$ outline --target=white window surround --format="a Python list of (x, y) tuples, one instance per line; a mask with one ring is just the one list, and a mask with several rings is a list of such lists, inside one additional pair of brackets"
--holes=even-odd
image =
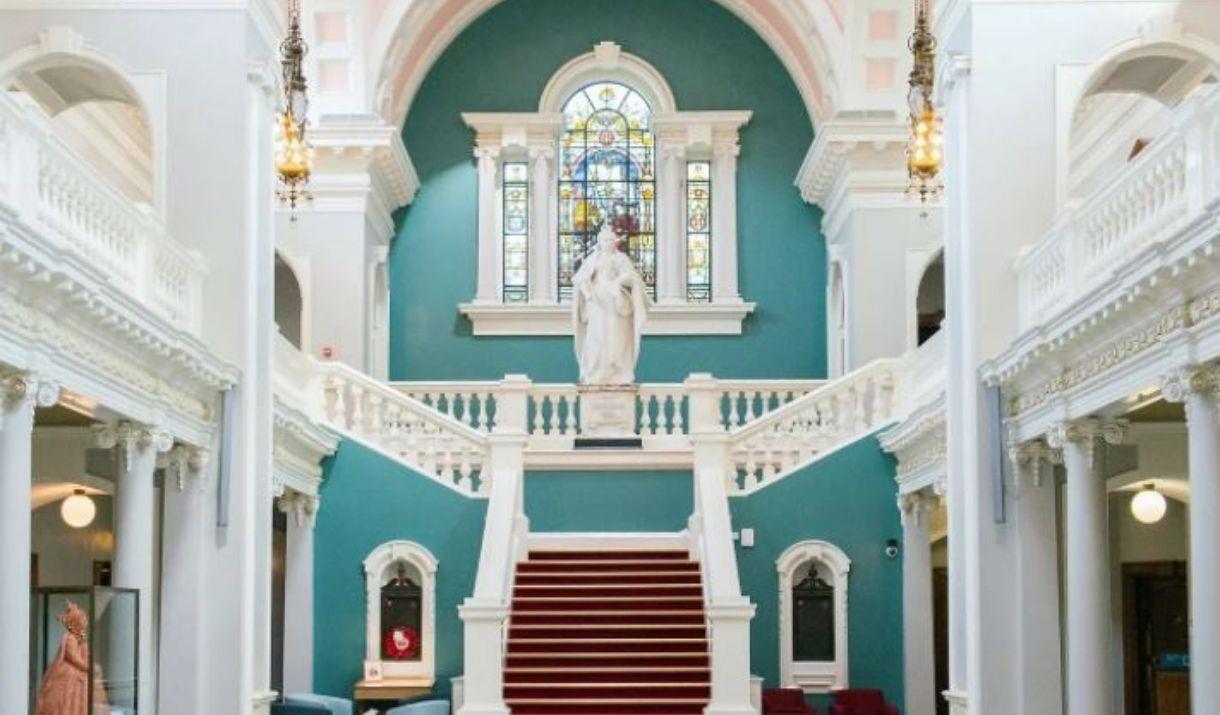
[[(428, 549), (412, 541), (394, 540), (383, 544), (374, 549), (364, 561), (367, 602), (365, 673), (376, 672), (387, 678), (412, 678), (435, 679), (435, 659), (436, 573), (439, 563)], [(422, 594), (422, 653), (419, 661), (382, 661), (381, 656), (381, 589), (395, 572), (398, 563), (406, 563), (419, 575)]]
[[(591, 52), (569, 61), (552, 76), (542, 93), (537, 113), (463, 113), (463, 121), (476, 132), (475, 155), (478, 161), (478, 271), (475, 299), (457, 307), (472, 322), (474, 335), (571, 335), (570, 305), (558, 303), (557, 149), (563, 126), (562, 107), (576, 90), (596, 81), (617, 81), (636, 90), (647, 100), (653, 112), (653, 129), (657, 142), (657, 301), (643, 331), (648, 334), (740, 334), (742, 321), (756, 308), (739, 295), (736, 224), (736, 174), (739, 130), (753, 115), (748, 111), (678, 111), (669, 85), (655, 68), (610, 42), (601, 42)], [(501, 167), (505, 161), (530, 161), (529, 302), (503, 303)], [(686, 302), (686, 210), (685, 181), (687, 160), (709, 160), (712, 164), (712, 301), (703, 303)]]
[[(850, 560), (843, 551), (833, 544), (818, 540), (808, 540), (796, 543), (783, 552), (777, 561), (779, 588), (779, 620), (780, 678), (782, 687), (799, 687), (808, 693), (825, 693), (848, 687), (848, 577), (850, 569)], [(793, 661), (792, 587), (798, 569), (811, 562), (824, 566), (831, 574), (834, 591), (835, 645), (835, 660), (824, 662)]]

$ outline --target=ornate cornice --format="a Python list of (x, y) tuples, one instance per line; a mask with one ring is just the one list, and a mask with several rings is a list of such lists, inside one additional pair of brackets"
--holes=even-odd
[[(798, 172), (795, 183), (805, 201), (821, 206), (829, 213), (831, 209), (833, 188), (842, 183), (842, 176), (854, 168), (862, 169), (878, 163), (875, 158), (870, 162), (870, 155), (894, 156), (901, 158), (908, 136), (906, 123), (887, 111), (882, 116), (842, 113), (822, 124)], [(893, 166), (904, 166), (904, 161)]]
[(273, 493), (277, 498), (290, 491), (317, 496), (323, 473), (321, 463), (324, 458), (334, 453), (338, 446), (339, 437), (312, 419), (306, 414), (276, 395), (274, 399), (273, 438), (273, 468), (272, 483)]
[(947, 468), (947, 431), (944, 398), (943, 394), (938, 399), (919, 408), (900, 423), (878, 435), (879, 442), (884, 450), (894, 455), (896, 459), (896, 477), (900, 491), (905, 494), (929, 487), (943, 494)]

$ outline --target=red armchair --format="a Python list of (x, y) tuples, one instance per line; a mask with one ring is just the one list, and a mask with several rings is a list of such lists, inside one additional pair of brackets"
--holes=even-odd
[(899, 715), (898, 710), (895, 706), (886, 702), (882, 691), (873, 689), (849, 689), (836, 691), (833, 695), (833, 701), (829, 709), (830, 715)]
[(816, 710), (806, 703), (803, 691), (798, 688), (778, 688), (764, 690), (762, 694), (762, 715), (818, 715)]

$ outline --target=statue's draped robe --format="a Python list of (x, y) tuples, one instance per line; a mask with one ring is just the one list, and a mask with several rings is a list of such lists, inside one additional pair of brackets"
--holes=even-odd
[(576, 358), (580, 367), (580, 380), (583, 384), (600, 385), (625, 385), (634, 383), (634, 373), (643, 327), (651, 301), (645, 284), (628, 257), (621, 252), (598, 250), (583, 263), (573, 278), (574, 296), (573, 314)]

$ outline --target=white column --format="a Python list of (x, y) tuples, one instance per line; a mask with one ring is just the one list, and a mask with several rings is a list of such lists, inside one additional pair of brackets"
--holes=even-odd
[(1108, 442), (1117, 442), (1119, 438), (1112, 430), (1116, 425), (1095, 420), (1082, 420), (1058, 425), (1048, 433), (1048, 441), (1053, 448), (1062, 448), (1066, 473), (1065, 535), (1066, 541), (1065, 578), (1067, 658), (1067, 710), (1074, 715), (1111, 715), (1113, 690), (1110, 664), (1111, 650), (1111, 596), (1107, 490), (1098, 463), (1099, 437), (1104, 436)]
[(20, 714), (28, 713), (29, 661), (31, 532), (32, 438), (35, 406), (50, 406), (58, 400), (58, 387), (51, 383), (37, 381), (25, 375), (0, 375), (0, 546), (0, 633), (6, 634), (0, 640), (0, 712)]
[(1063, 715), (1058, 534), (1056, 511), (1057, 491), (1052, 466), (1058, 455), (1041, 442), (1032, 442), (1019, 447), (1014, 454), (1017, 471), (1016, 497), (1013, 517), (1017, 542), (1018, 591), (1015, 611), (1019, 616), (1019, 642), (1018, 679), (1020, 712), (1042, 715)]
[(285, 567), (285, 597), (284, 612), (286, 627), (284, 631), (284, 663), (283, 686), (286, 693), (312, 693), (313, 652), (314, 532), (318, 500), (315, 496), (292, 491), (279, 499), (278, 507), (288, 515)]
[(1191, 623), (1190, 636), (1192, 712), (1203, 712), (1220, 702), (1220, 407), (1216, 404), (1220, 393), (1220, 367), (1210, 366), (1182, 371), (1167, 378), (1162, 392), (1168, 400), (1185, 402), (1187, 415), (1190, 500), (1190, 535), (1189, 556)]
[(157, 536), (154, 516), (156, 508), (154, 477), (159, 453), (168, 451), (172, 446), (172, 437), (158, 429), (129, 422), (106, 425), (97, 430), (97, 441), (100, 447), (112, 448), (117, 446), (119, 461), (114, 504), (113, 586), (138, 590), (138, 677), (137, 704), (141, 712), (155, 712), (155, 663), (153, 652), (156, 603), (154, 551)]
[(683, 190), (685, 175), (685, 147), (679, 143), (666, 140), (660, 148), (661, 162), (657, 198), (656, 217), (659, 222), (657, 238), (658, 260), (658, 302), (676, 303), (685, 301), (686, 272), (685, 237), (684, 227), (686, 206)]
[(477, 281), (475, 301), (483, 303), (500, 302), (497, 290), (499, 282), (499, 267), (496, 230), (497, 222), (497, 182), (499, 149), (478, 146), (474, 152), (477, 159), (478, 193), (478, 210)]
[(714, 302), (741, 302), (738, 286), (737, 267), (737, 242), (736, 189), (737, 157), (740, 152), (740, 145), (735, 140), (731, 143), (719, 144), (715, 147), (712, 172), (712, 285)]
[(552, 169), (555, 150), (550, 146), (530, 148), (530, 155), (532, 162), (529, 239), (529, 279), (530, 301), (536, 303), (557, 302), (557, 295), (554, 288), (555, 282), (552, 254), (555, 250), (551, 227), (555, 217), (550, 208), (550, 190), (555, 181)]
[(898, 500), (903, 530), (903, 633), (906, 715), (936, 715), (932, 578), (930, 523), (937, 501), (929, 488), (918, 492), (901, 495)]

